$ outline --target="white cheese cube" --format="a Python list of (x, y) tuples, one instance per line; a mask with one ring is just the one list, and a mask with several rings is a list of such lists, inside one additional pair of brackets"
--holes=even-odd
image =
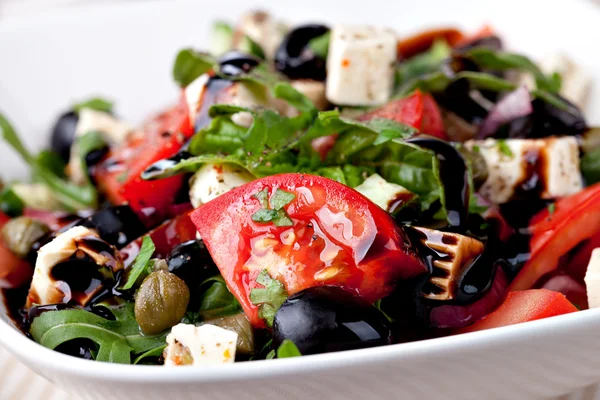
[(283, 40), (288, 30), (286, 25), (269, 14), (263, 11), (253, 11), (243, 15), (236, 29), (236, 33), (234, 39), (234, 46), (238, 47), (244, 34), (246, 35), (260, 46), (263, 50), (267, 59), (273, 59), (277, 49)]
[(56, 304), (76, 300), (80, 306), (85, 306), (103, 288), (100, 283), (94, 288), (90, 287), (80, 296), (73, 300), (73, 294), (68, 282), (59, 280), (53, 277), (52, 270), (57, 264), (68, 260), (73, 256), (90, 258), (100, 267), (110, 267), (113, 273), (123, 268), (123, 262), (117, 249), (107, 244), (105, 249), (112, 249), (111, 254), (107, 251), (97, 252), (95, 248), (86, 245), (86, 239), (94, 241), (101, 241), (98, 234), (93, 230), (80, 226), (76, 226), (60, 234), (49, 243), (40, 248), (36, 262), (33, 277), (26, 304), (26, 309), (35, 304)]
[(361, 26), (336, 26), (332, 29), (327, 62), (327, 70), (326, 97), (332, 103), (342, 105), (351, 105), (355, 106), (368, 105), (372, 106), (383, 104), (391, 97), (394, 81), (394, 69), (397, 57), (397, 37), (391, 30)]
[(198, 366), (215, 365), (232, 363), (235, 361), (236, 347), (238, 336), (236, 332), (208, 324), (197, 327), (193, 325), (185, 324), (179, 324), (173, 327), (167, 338), (167, 347), (164, 352), (165, 366), (181, 366), (185, 365)]
[(329, 104), (326, 97), (325, 92), (325, 83), (323, 82), (307, 79), (293, 80), (291, 84), (296, 90), (305, 95), (308, 99), (312, 101), (315, 106), (318, 110), (323, 111), (327, 109)]
[(584, 280), (585, 282), (589, 308), (595, 308), (600, 307), (600, 247), (593, 250), (588, 266), (586, 274)]
[(542, 139), (509, 139), (501, 142), (493, 139), (488, 139), (484, 141), (470, 141), (466, 143), (467, 148), (477, 151), (482, 155), (486, 162), (488, 170), (488, 178), (481, 188), (480, 193), (486, 198), (496, 204), (502, 204), (519, 197), (526, 192), (535, 192), (543, 199), (555, 199), (576, 193), (583, 188), (583, 184), (579, 164), (579, 147), (577, 141), (574, 137), (550, 137)]
[[(561, 78), (561, 85), (560, 94), (581, 108), (585, 107), (588, 96), (591, 89), (592, 80), (590, 75), (582, 68), (564, 54), (556, 53), (542, 59), (539, 63), (539, 67), (545, 74), (550, 75), (556, 72), (560, 74)], [(532, 74), (528, 73), (521, 73), (519, 76), (519, 84), (525, 85), (531, 89), (536, 87), (535, 80)]]
[(254, 176), (241, 167), (231, 164), (206, 164), (199, 169), (190, 180), (190, 201), (194, 207), (198, 207), (237, 187), (254, 180)]
[(204, 91), (208, 82), (210, 78), (210, 74), (203, 74), (190, 83), (185, 89), (184, 92), (189, 111), (190, 124), (194, 127), (197, 114), (202, 104), (203, 97)]

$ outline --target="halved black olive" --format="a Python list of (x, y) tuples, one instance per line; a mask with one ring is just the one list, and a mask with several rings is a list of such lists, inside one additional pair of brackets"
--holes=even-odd
[(128, 205), (112, 206), (97, 211), (89, 217), (81, 219), (70, 226), (82, 226), (96, 230), (101, 238), (105, 241), (119, 248), (121, 248), (141, 236), (146, 232), (146, 228)]
[(377, 309), (349, 292), (337, 287), (327, 286), (309, 288), (290, 296), (276, 313), (273, 326), (273, 344), (276, 349), (286, 339), (293, 341), (302, 354), (314, 354), (386, 345), (392, 343), (392, 335), (390, 325), (386, 317)]
[(326, 76), (326, 60), (316, 55), (308, 46), (309, 42), (313, 39), (323, 35), (330, 30), (327, 26), (316, 24), (310, 24), (297, 27), (289, 32), (277, 50), (275, 56), (275, 68), (291, 79), (311, 79), (321, 81), (325, 80)]
[(214, 262), (202, 240), (192, 240), (179, 244), (173, 248), (167, 259), (168, 267), (168, 271), (174, 274), (180, 278), (189, 286), (192, 291), (199, 286), (201, 282), (211, 277), (219, 274), (219, 270)]
[(61, 115), (56, 122), (53, 128), (51, 136), (51, 149), (55, 151), (65, 162), (68, 162), (72, 145), (75, 135), (76, 128), (79, 118), (76, 112), (70, 111)]
[(224, 54), (218, 59), (220, 70), (224, 75), (231, 76), (237, 76), (250, 71), (261, 63), (261, 60), (253, 56), (236, 50), (232, 50)]
[(56, 351), (68, 355), (87, 360), (93, 360), (92, 352), (96, 353), (98, 349), (98, 345), (90, 339), (74, 339), (61, 344), (54, 349)]

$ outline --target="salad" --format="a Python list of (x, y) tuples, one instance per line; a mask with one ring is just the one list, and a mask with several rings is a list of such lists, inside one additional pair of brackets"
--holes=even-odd
[(98, 97), (72, 105), (53, 125), (48, 149), (35, 154), (26, 148), (6, 116), (0, 114), (0, 133), (30, 167), (31, 180), (4, 182), (0, 192), (0, 286), (13, 319), (31, 339), (48, 348), (81, 358), (114, 363), (201, 366), (305, 355), (401, 343), (516, 324), (600, 306), (600, 129), (589, 127), (582, 112), (591, 80), (576, 64), (561, 54), (538, 62), (504, 48), (501, 38), (488, 26), (473, 34), (449, 27), (401, 37), (389, 29), (367, 26), (306, 24), (289, 25), (264, 12), (248, 12), (235, 25), (215, 22), (210, 50), (182, 49), (175, 58), (172, 75), (182, 94), (173, 105), (137, 127), (122, 120), (112, 102)]

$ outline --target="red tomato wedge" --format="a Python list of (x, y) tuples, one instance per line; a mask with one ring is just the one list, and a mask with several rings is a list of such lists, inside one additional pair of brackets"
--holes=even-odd
[[(32, 268), (28, 263), (17, 256), (0, 240), (0, 288), (17, 288), (22, 286), (27, 283), (31, 279), (33, 272)], [(0, 229), (11, 219), (5, 214), (0, 211)]]
[(150, 120), (138, 131), (132, 133), (122, 145), (112, 149), (107, 159), (95, 168), (94, 175), (100, 189), (112, 203), (117, 205), (128, 203), (130, 207), (142, 217), (163, 209), (173, 203), (176, 193), (183, 183), (183, 177), (179, 176), (153, 181), (145, 181), (141, 179), (140, 175), (148, 166), (157, 161), (175, 155), (185, 142), (193, 133), (193, 128), (190, 124), (189, 117), (189, 109), (182, 95), (181, 103)]
[[(560, 258), (585, 240), (600, 234), (600, 183), (591, 186), (576, 194), (556, 201), (553, 212), (546, 209), (535, 215), (530, 222), (530, 229), (532, 236), (530, 244), (531, 254), (530, 258), (512, 282), (510, 290), (523, 290), (533, 288), (541, 277), (556, 270), (559, 266)], [(564, 271), (569, 274), (568, 267)]]
[[(389, 294), (394, 290), (396, 281), (413, 277), (426, 272), (426, 267), (412, 251), (409, 241), (387, 213), (356, 191), (328, 178), (298, 174), (281, 174), (260, 179), (235, 189), (202, 206), (192, 213), (191, 218), (231, 291), (236, 296), (254, 327), (264, 327), (264, 322), (258, 317), (258, 306), (250, 301), (249, 294), (252, 289), (262, 287), (255, 279), (265, 268), (271, 277), (282, 282), (289, 295), (312, 286), (327, 285), (338, 286), (355, 293), (367, 301), (373, 302)], [(274, 195), (283, 191), (294, 195), (293, 199), (281, 209), (289, 216), (291, 226), (277, 226), (273, 223), (254, 222), (252, 216), (266, 205), (255, 196), (266, 189), (273, 208)]]
[(431, 95), (422, 93), (420, 90), (416, 90), (413, 94), (407, 97), (389, 102), (381, 107), (365, 114), (357, 118), (361, 121), (367, 121), (376, 118), (381, 118), (388, 119), (411, 126), (426, 134), (432, 135), (444, 140), (449, 140), (444, 131), (442, 115), (435, 101)]
[(472, 325), (464, 329), (460, 330), (460, 333), (472, 332), (516, 324), (550, 317), (569, 313), (577, 311), (576, 307), (568, 301), (564, 295), (560, 293), (544, 289), (533, 289), (509, 293), (506, 299), (496, 310)]
[(404, 38), (398, 41), (397, 46), (398, 57), (406, 59), (429, 49), (436, 40), (445, 40), (451, 47), (462, 40), (464, 36), (461, 31), (454, 28), (438, 28), (421, 32), (415, 35)]

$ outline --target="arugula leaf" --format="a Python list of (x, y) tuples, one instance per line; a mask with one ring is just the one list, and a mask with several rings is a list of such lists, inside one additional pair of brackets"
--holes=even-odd
[(172, 70), (173, 78), (181, 87), (185, 87), (200, 76), (212, 70), (216, 70), (216, 60), (210, 55), (198, 52), (192, 49), (185, 49), (180, 51), (176, 57)]
[(264, 287), (262, 288), (253, 288), (250, 292), (249, 296), (252, 303), (259, 306), (259, 317), (263, 319), (268, 327), (272, 327), (275, 314), (287, 298), (288, 297), (287, 292), (283, 284), (278, 280), (271, 278), (267, 270), (265, 268), (258, 276), (256, 281)]
[(444, 60), (450, 57), (452, 50), (445, 40), (436, 40), (433, 44), (427, 51), (402, 61), (398, 66), (396, 72), (396, 81), (398, 85), (408, 81), (424, 75), (438, 70)]
[(200, 304), (199, 315), (205, 320), (232, 315), (241, 312), (241, 307), (239, 303), (229, 291), (225, 282), (221, 275), (217, 275), (203, 281), (200, 286), (201, 289), (206, 288), (203, 293)]
[(34, 158), (31, 154), (25, 147), (14, 129), (11, 123), (0, 113), (0, 130), (2, 134), (2, 138), (21, 156), (26, 163), (30, 164), (34, 164)]
[[(160, 357), (163, 353), (167, 346), (165, 343), (163, 346), (157, 347), (149, 350), (137, 356), (133, 362), (134, 365), (143, 364), (147, 364), (141, 361), (143, 361), (148, 358), (155, 357)], [(148, 364), (152, 365), (155, 363), (150, 363)]]
[(36, 162), (39, 167), (47, 169), (55, 175), (60, 178), (66, 178), (65, 170), (66, 166), (64, 161), (62, 159), (56, 152), (48, 150), (41, 150), (36, 157)]
[(5, 187), (0, 193), (0, 209), (2, 212), (10, 217), (16, 217), (22, 215), (25, 204), (21, 198), (9, 187)]
[(274, 350), (272, 350), (268, 352), (265, 358), (267, 360), (269, 360), (274, 359), (276, 356), (276, 351)]
[(131, 363), (131, 354), (143, 354), (160, 347), (164, 346), (167, 332), (154, 336), (145, 336), (140, 333), (139, 327), (135, 319), (132, 302), (116, 306), (105, 306), (114, 315), (115, 320), (108, 320), (90, 312), (79, 309), (74, 309), (46, 312), (36, 318), (31, 325), (30, 332), (34, 340), (44, 346), (53, 349), (59, 345), (68, 341), (82, 338), (89, 339), (96, 343), (99, 347), (96, 360), (101, 361), (127, 364)]
[(127, 290), (132, 289), (136, 283), (142, 283), (140, 281), (142, 276), (149, 273), (148, 269), (151, 267), (151, 258), (156, 249), (154, 244), (150, 236), (144, 236), (140, 250), (134, 261), (132, 266), (129, 270), (126, 283), (120, 289)]
[(72, 106), (73, 110), (78, 113), (85, 108), (108, 113), (112, 112), (113, 106), (114, 108), (114, 103), (108, 100), (101, 98), (97, 97), (95, 98), (91, 98), (87, 100), (83, 101)]
[(289, 358), (302, 356), (298, 348), (293, 341), (288, 339), (284, 339), (277, 350), (277, 358), (281, 359), (282, 358)]
[(323, 59), (327, 59), (330, 40), (331, 35), (331, 31), (327, 31), (327, 32), (320, 36), (316, 37), (312, 39), (308, 42), (308, 48), (318, 57)]
[(532, 73), (536, 80), (536, 84), (539, 89), (553, 93), (560, 91), (560, 76), (555, 75), (547, 76), (543, 73), (535, 63), (525, 56), (519, 54), (500, 51), (496, 51), (492, 49), (484, 47), (475, 47), (464, 54), (474, 61), (481, 68), (499, 71), (514, 69)]
[(580, 166), (587, 185), (591, 185), (595, 183), (600, 182), (600, 147), (590, 152), (585, 153), (581, 160)]
[(250, 55), (258, 58), (265, 61), (266, 57), (264, 51), (260, 45), (256, 42), (248, 35), (244, 35), (239, 45), (239, 49), (244, 52)]

